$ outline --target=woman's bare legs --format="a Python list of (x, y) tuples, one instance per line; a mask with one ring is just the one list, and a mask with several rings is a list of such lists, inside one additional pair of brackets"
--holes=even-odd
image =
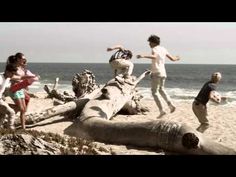
[(19, 107), (20, 113), (20, 117), (22, 129), (25, 129), (25, 116), (26, 108), (25, 99), (23, 98), (18, 99), (14, 100), (16, 105)]

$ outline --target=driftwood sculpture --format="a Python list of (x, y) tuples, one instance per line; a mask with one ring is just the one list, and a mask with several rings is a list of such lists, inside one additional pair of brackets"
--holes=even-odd
[[(74, 90), (75, 94), (80, 98), (76, 100), (68, 102), (45, 111), (45, 115), (41, 114), (38, 118), (39, 121), (49, 118), (56, 115), (75, 110), (78, 116), (80, 114), (76, 123), (91, 139), (107, 143), (122, 144), (146, 147), (160, 148), (166, 151), (188, 154), (236, 154), (235, 150), (231, 149), (220, 144), (212, 141), (206, 138), (200, 133), (188, 126), (187, 125), (173, 122), (162, 121), (134, 122), (114, 122), (109, 120), (122, 109), (131, 114), (135, 114), (137, 110), (141, 110), (145, 111), (145, 107), (142, 106), (139, 101), (140, 99), (135, 88), (140, 81), (151, 72), (146, 71), (137, 79), (133, 76), (127, 78), (117, 77), (111, 80), (102, 88), (95, 89), (89, 94), (83, 94), (90, 92)], [(34, 116), (31, 117), (34, 119), (33, 123), (37, 122)], [(88, 88), (80, 86), (74, 88)], [(82, 78), (79, 83), (84, 83)], [(80, 76), (87, 76), (86, 74), (82, 74)], [(88, 81), (90, 79), (84, 79)]]
[[(97, 94), (100, 94), (101, 88), (97, 85), (95, 81), (95, 77), (90, 70), (84, 70), (83, 74), (76, 74), (73, 79), (72, 82), (74, 93), (80, 98), (64, 93), (60, 93), (57, 89), (59, 78), (56, 78), (54, 85), (51, 90), (49, 86), (45, 85), (44, 89), (48, 94), (48, 98), (55, 98), (63, 102), (59, 105), (55, 106), (38, 113), (33, 113), (26, 115), (26, 125), (34, 124), (57, 115), (68, 113), (74, 114), (75, 115), (79, 115), (82, 110), (87, 102), (91, 99), (97, 96)], [(139, 102), (142, 96), (138, 94), (136, 90), (133, 90), (133, 94), (127, 102), (123, 107), (121, 111), (131, 114), (142, 113), (149, 110)], [(16, 119), (16, 125), (20, 125), (20, 121)], [(118, 78), (122, 84), (123, 78)], [(80, 92), (78, 88), (82, 89)], [(85, 94), (78, 94), (80, 93), (87, 93)], [(104, 88), (103, 92), (106, 90)]]
[(47, 97), (50, 98), (55, 98), (61, 101), (65, 102), (74, 101), (76, 98), (75, 97), (71, 95), (66, 92), (61, 93), (59, 92), (58, 92), (57, 88), (58, 86), (59, 78), (56, 78), (55, 81), (54, 85), (52, 89), (49, 89), (51, 88), (47, 85), (44, 86), (44, 90), (46, 91), (48, 95)]
[(166, 151), (179, 153), (194, 154), (236, 154), (234, 150), (207, 139), (200, 133), (185, 124), (182, 125), (179, 123), (163, 121), (133, 122), (115, 122), (109, 121), (121, 108), (131, 100), (134, 95), (136, 86), (142, 78), (150, 72), (147, 71), (141, 75), (138, 79), (132, 78), (133, 79), (128, 79), (117, 77), (108, 82), (98, 95), (87, 103), (78, 118), (78, 126), (85, 131), (90, 138), (99, 141), (110, 143), (132, 145), (145, 147), (160, 148)]
[(80, 119), (81, 120), (83, 120), (92, 117), (99, 117), (104, 118), (109, 120), (110, 119), (117, 113), (126, 105), (132, 104), (131, 100), (132, 100), (136, 93), (135, 87), (146, 75), (150, 74), (150, 71), (145, 71), (140, 77), (136, 79), (133, 75), (128, 78), (123, 78), (118, 76), (108, 82), (95, 97), (88, 102), (85, 106), (81, 114)]
[(96, 83), (94, 74), (90, 71), (85, 69), (82, 73), (78, 73), (73, 77), (72, 82), (72, 89), (75, 95), (75, 96), (70, 95), (70, 94), (65, 91), (62, 93), (59, 92), (57, 88), (58, 86), (59, 78), (56, 78), (55, 81), (54, 85), (52, 89), (47, 85), (44, 86), (44, 90), (46, 91), (48, 95), (47, 97), (50, 98), (54, 98), (63, 102), (66, 103), (66, 102), (75, 101), (81, 98), (83, 98), (90, 94), (95, 90), (99, 88), (99, 87)]
[(150, 147), (156, 149), (162, 149), (167, 152), (171, 152), (183, 154), (210, 155), (236, 155), (236, 151), (230, 148), (224, 146), (209, 139), (205, 138), (203, 134), (184, 124), (174, 122), (166, 121), (159, 121), (159, 120), (144, 122), (114, 122), (104, 119), (100, 117), (90, 117), (90, 118), (79, 121), (80, 126), (84, 132), (87, 132), (90, 138), (95, 140), (107, 143), (120, 144), (130, 145), (142, 147)]
[[(67, 103), (55, 106), (47, 109), (41, 112), (32, 113), (27, 115), (26, 116), (26, 120), (25, 124), (27, 125), (34, 124), (47, 119), (51, 118), (51, 117), (63, 114), (69, 113), (69, 115), (79, 115), (82, 110), (85, 104), (101, 90), (94, 90), (91, 94), (87, 95), (83, 98), (78, 99), (74, 101), (67, 102)], [(20, 121), (18, 118), (15, 123), (16, 125), (20, 125)]]

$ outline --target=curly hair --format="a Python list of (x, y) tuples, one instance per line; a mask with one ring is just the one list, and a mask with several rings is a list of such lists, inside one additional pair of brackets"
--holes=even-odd
[(133, 55), (131, 51), (129, 50), (124, 50), (124, 55), (125, 59), (131, 59)]
[(148, 39), (149, 42), (152, 42), (157, 44), (158, 46), (160, 43), (160, 37), (159, 37), (156, 35), (151, 35)]

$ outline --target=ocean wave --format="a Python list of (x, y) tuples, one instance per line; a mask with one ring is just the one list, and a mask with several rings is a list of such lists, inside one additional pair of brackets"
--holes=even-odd
[[(166, 88), (166, 91), (171, 98), (175, 101), (193, 101), (194, 99), (197, 95), (199, 91), (199, 90), (194, 89), (178, 88)], [(39, 82), (35, 82), (34, 84), (29, 87), (32, 92), (36, 92), (43, 91), (45, 90), (43, 88), (46, 83), (49, 87), (53, 88), (54, 82), (50, 82), (45, 80), (43, 80)], [(223, 96), (227, 97), (227, 100), (223, 103), (221, 104), (225, 105), (229, 104), (234, 105), (236, 105), (236, 91), (222, 91), (224, 92), (219, 91), (219, 93)], [(153, 99), (151, 92), (151, 88), (149, 87), (144, 87), (140, 86), (142, 87), (137, 87), (139, 93), (142, 94), (144, 99)], [(64, 81), (59, 81), (58, 86), (58, 90), (61, 91), (72, 91), (72, 86), (70, 81), (62, 82)]]
[(41, 83), (42, 82), (36, 81), (31, 85), (40, 85)]
[[(200, 90), (191, 89), (173, 88), (166, 88), (166, 91), (171, 98), (176, 101), (190, 101), (194, 100), (194, 99), (197, 95), (199, 91)], [(219, 93), (227, 98), (226, 101), (222, 101), (222, 105), (232, 104), (235, 105), (236, 103), (236, 91), (220, 92), (219, 90)], [(139, 93), (143, 95), (144, 99), (153, 99), (150, 88), (141, 87), (137, 87), (137, 88), (139, 91)]]
[(39, 86), (32, 85), (27, 88), (31, 89), (37, 89), (41, 87)]

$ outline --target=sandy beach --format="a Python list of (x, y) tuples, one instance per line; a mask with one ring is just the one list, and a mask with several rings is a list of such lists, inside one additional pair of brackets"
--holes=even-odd
[[(236, 121), (235, 119), (236, 111), (233, 106), (227, 105), (219, 105), (209, 104), (208, 107), (210, 126), (204, 133), (206, 137), (219, 143), (231, 148), (236, 149)], [(62, 116), (56, 116), (47, 120), (40, 122), (35, 125), (29, 125), (27, 129), (56, 133), (63, 136), (71, 136), (70, 131), (71, 127), (73, 130), (73, 120), (67, 119)], [(168, 114), (161, 118), (163, 120), (168, 120), (178, 122), (185, 123), (192, 127), (196, 129), (199, 125), (199, 123), (192, 111), (192, 101), (180, 101), (175, 103), (177, 108), (174, 113), (170, 114), (167, 105), (165, 109)], [(144, 115), (122, 115), (118, 114), (110, 121), (115, 121), (119, 120), (126, 121), (143, 121), (154, 120), (158, 119), (159, 112), (156, 106), (154, 101), (150, 99), (142, 99), (143, 103), (151, 110)], [(40, 93), (42, 94), (36, 94), (39, 98), (32, 98), (29, 105), (27, 114), (34, 112), (39, 112), (45, 109), (49, 108), (53, 106), (53, 100), (46, 98), (46, 94)], [(155, 152), (145, 149), (139, 149), (131, 147), (116, 145), (109, 145), (101, 143), (104, 147), (114, 150), (114, 154), (129, 154), (133, 155), (140, 154), (158, 154), (163, 155), (159, 152)], [(8, 98), (8, 102), (12, 101)]]

